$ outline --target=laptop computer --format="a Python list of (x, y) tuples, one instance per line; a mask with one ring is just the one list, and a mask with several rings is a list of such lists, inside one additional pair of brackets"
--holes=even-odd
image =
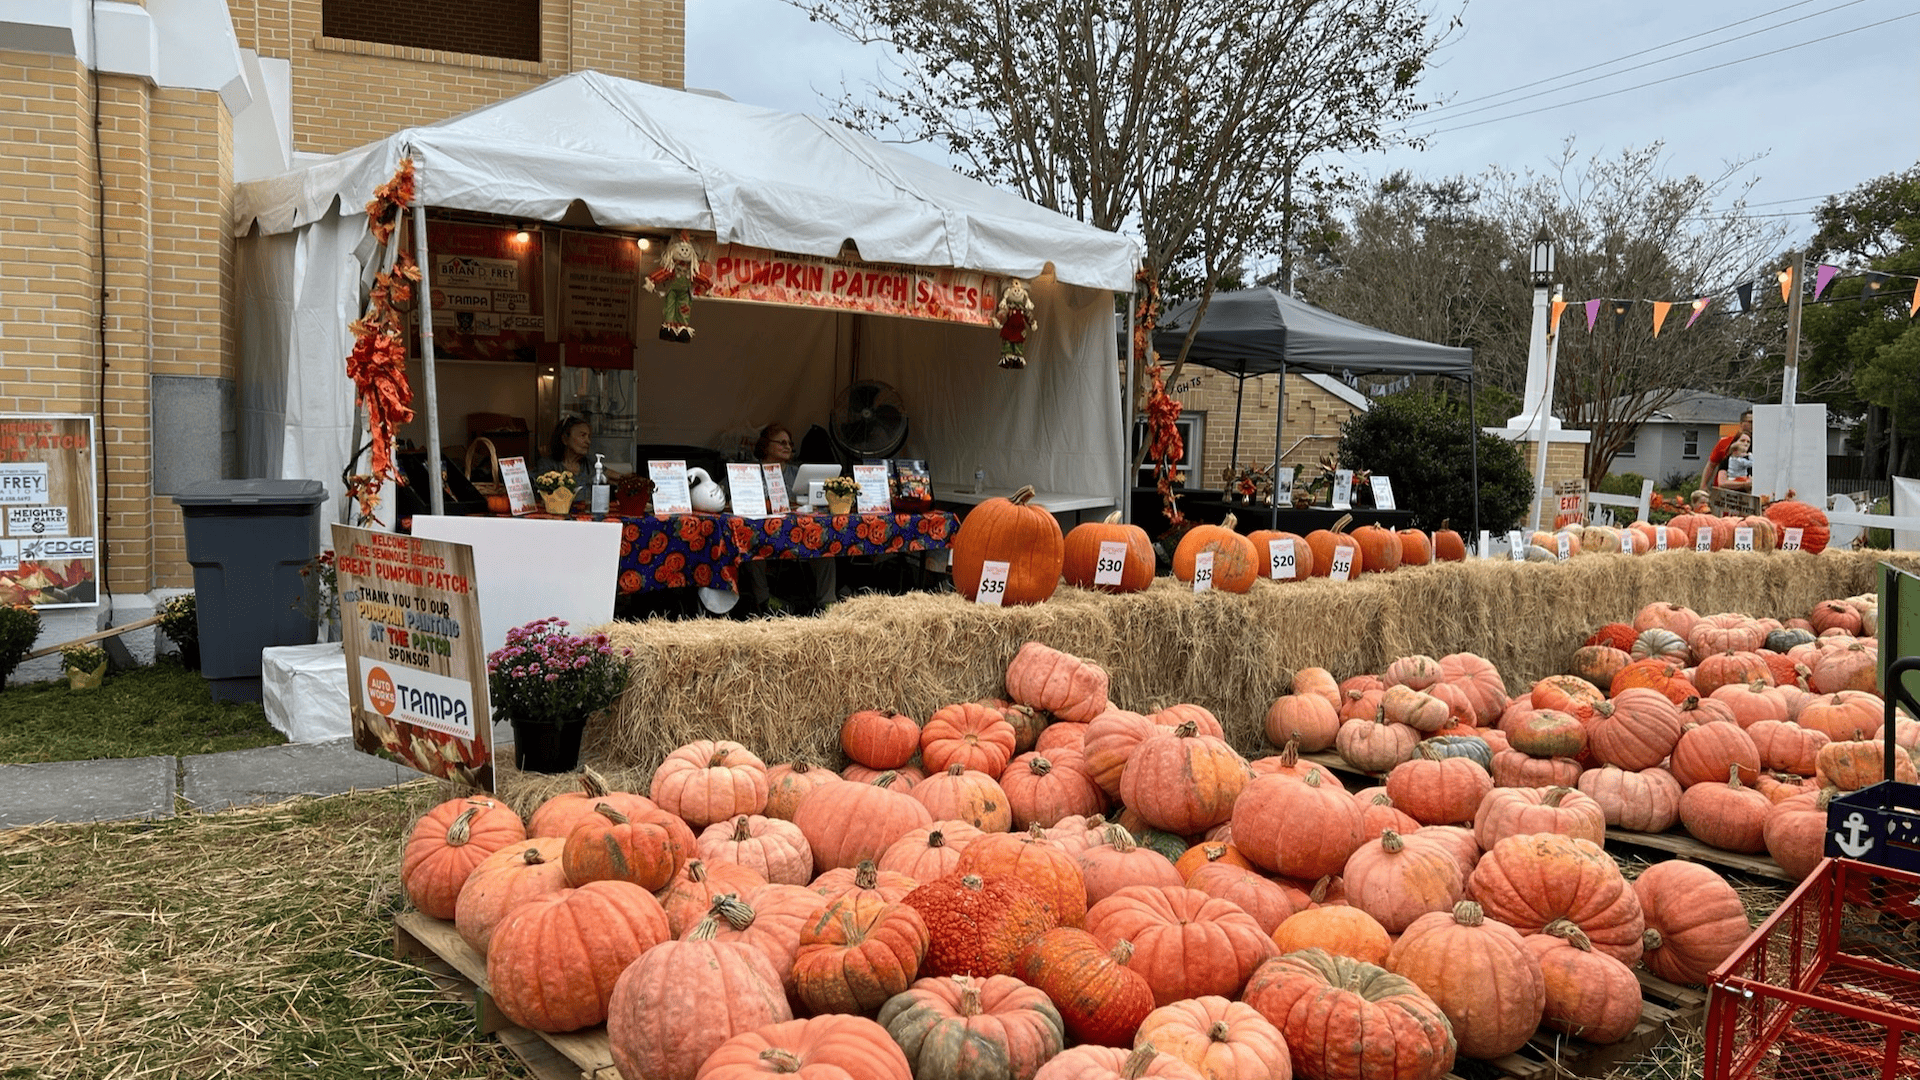
[(793, 505), (799, 507), (811, 505), (809, 494), (811, 484), (842, 474), (842, 467), (837, 464), (800, 464), (797, 470), (796, 479), (791, 492)]

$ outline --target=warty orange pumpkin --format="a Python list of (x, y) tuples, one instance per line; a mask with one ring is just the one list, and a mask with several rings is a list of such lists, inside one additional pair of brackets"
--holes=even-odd
[(919, 912), (929, 931), (930, 943), (920, 971), (930, 977), (964, 974), (980, 977), (1012, 973), (1016, 959), (1027, 945), (1059, 924), (1042, 896), (1018, 878), (986, 877), (970, 873), (957, 873), (920, 885), (902, 900)]
[(1172, 561), (1173, 574), (1180, 581), (1191, 584), (1195, 581), (1198, 556), (1204, 551), (1212, 554), (1210, 588), (1231, 593), (1245, 593), (1268, 568), (1268, 561), (1260, 556), (1250, 538), (1235, 531), (1236, 517), (1229, 512), (1220, 525), (1200, 524), (1190, 528), (1177, 545)]
[(1130, 1045), (1140, 1021), (1155, 1008), (1153, 994), (1144, 977), (1129, 966), (1134, 951), (1130, 941), (1122, 941), (1109, 948), (1083, 929), (1055, 928), (1038, 937), (1019, 952), (1014, 973), (1025, 982), (1043, 991), (1057, 1006), (1066, 1031), (1075, 1042), (1124, 1047)]

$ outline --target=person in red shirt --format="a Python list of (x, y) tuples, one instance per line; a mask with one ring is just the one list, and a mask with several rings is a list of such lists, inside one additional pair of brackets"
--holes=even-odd
[(1753, 411), (1749, 408), (1742, 413), (1739, 427), (1736, 431), (1721, 438), (1712, 449), (1700, 476), (1700, 487), (1705, 490), (1711, 487), (1719, 472), (1725, 468), (1731, 445), (1736, 437), (1744, 433), (1751, 441), (1753, 422)]

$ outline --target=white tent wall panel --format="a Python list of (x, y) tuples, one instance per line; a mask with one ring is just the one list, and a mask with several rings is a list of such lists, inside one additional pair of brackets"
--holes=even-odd
[(800, 438), (814, 422), (823, 425), (845, 376), (837, 374), (843, 319), (834, 313), (733, 302), (694, 301), (695, 338), (688, 344), (666, 343), (651, 335), (659, 320), (659, 297), (644, 294), (639, 305), (638, 328), (642, 339), (636, 349), (636, 414), (639, 442), (687, 444), (720, 448), (725, 433), (779, 421)]

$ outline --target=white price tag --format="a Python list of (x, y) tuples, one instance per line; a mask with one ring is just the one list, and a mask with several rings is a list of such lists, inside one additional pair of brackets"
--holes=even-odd
[(1269, 551), (1270, 577), (1276, 580), (1295, 580), (1298, 572), (1297, 564), (1296, 541), (1292, 539), (1275, 539), (1269, 541)]
[(500, 460), (500, 481), (505, 487), (510, 513), (514, 515), (522, 515), (537, 509), (526, 460), (522, 457), (509, 457)]
[(1512, 561), (1524, 561), (1526, 554), (1526, 547), (1525, 536), (1521, 530), (1510, 530), (1508, 534), (1509, 554)]
[(1636, 553), (1634, 541), (1634, 533), (1630, 530), (1623, 530), (1620, 535), (1620, 549), (1623, 554), (1631, 555)]
[(785, 514), (791, 510), (784, 474), (781, 466), (774, 464), (765, 464), (761, 466), (767, 498), (768, 510), (771, 514)]
[(1274, 471), (1275, 498), (1276, 504), (1283, 507), (1291, 505), (1291, 490), (1296, 470), (1292, 467), (1280, 467)]
[(1340, 510), (1350, 509), (1353, 475), (1353, 471), (1346, 469), (1336, 470), (1331, 497), (1331, 508)]
[(1101, 541), (1092, 582), (1097, 585), (1121, 585), (1126, 564), (1127, 546), (1125, 541)]
[(1351, 580), (1353, 569), (1355, 548), (1348, 546), (1336, 546), (1332, 556), (1328, 576), (1330, 580), (1341, 581)]
[(653, 512), (658, 515), (692, 514), (692, 511), (685, 460), (651, 461), (647, 463), (649, 477), (654, 483)]
[(1696, 529), (1694, 550), (1701, 551), (1710, 551), (1712, 547), (1712, 529), (1708, 526), (1701, 526)]
[(1655, 551), (1665, 551), (1669, 549), (1669, 527), (1665, 525), (1656, 525), (1654, 529), (1655, 535)]
[(1194, 592), (1203, 592), (1212, 589), (1213, 566), (1215, 553), (1211, 550), (1198, 552), (1195, 556), (1192, 587)]
[(1391, 510), (1396, 508), (1390, 478), (1385, 476), (1374, 476), (1369, 479), (1373, 493), (1376, 509)]
[(1479, 557), (1485, 559), (1493, 557), (1491, 530), (1480, 530), (1479, 535), (1477, 553)]
[(1804, 529), (1800, 527), (1785, 527), (1782, 532), (1780, 549), (1784, 551), (1795, 551), (1802, 550)]
[(763, 476), (760, 467), (752, 463), (728, 463), (726, 467), (732, 513), (745, 517), (763, 517), (767, 515), (766, 494)]
[(1735, 529), (1733, 545), (1733, 550), (1750, 552), (1754, 550), (1754, 533), (1751, 527), (1742, 526)]
[(998, 607), (1003, 605), (1010, 565), (1009, 561), (983, 561), (981, 578), (975, 599), (976, 603)]
[(859, 487), (857, 508), (860, 513), (890, 513), (892, 509), (889, 479), (890, 466), (885, 464), (861, 464), (852, 466), (853, 475)]
[(1561, 561), (1565, 561), (1570, 558), (1571, 550), (1571, 537), (1567, 532), (1556, 533), (1557, 558)]

